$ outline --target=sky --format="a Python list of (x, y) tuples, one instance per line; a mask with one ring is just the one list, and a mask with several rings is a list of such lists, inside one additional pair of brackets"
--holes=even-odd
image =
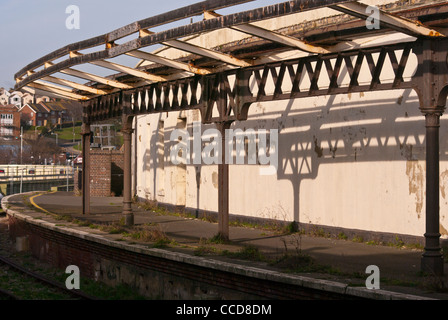
[[(0, 10), (1, 14), (0, 25), (2, 43), (0, 51), (0, 87), (7, 89), (13, 88), (15, 84), (14, 74), (33, 61), (53, 51), (72, 43), (107, 33), (133, 22), (189, 5), (199, 2), (201, 0), (179, 0), (173, 1), (147, 0), (31, 0), (0, 0)], [(65, 10), (71, 5), (79, 7), (79, 29), (67, 29), (66, 20), (72, 15)], [(238, 12), (277, 3), (283, 2), (279, 0), (257, 0), (250, 3), (238, 6)], [(234, 12), (235, 9), (222, 9), (219, 13), (223, 14)], [(194, 18), (194, 22), (199, 21), (200, 16)]]

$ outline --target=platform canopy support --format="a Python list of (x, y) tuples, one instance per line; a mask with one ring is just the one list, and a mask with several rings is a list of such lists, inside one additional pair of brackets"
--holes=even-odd
[(130, 114), (131, 96), (127, 94), (123, 94), (123, 101), (122, 130), (124, 146), (124, 158), (123, 181), (123, 209), (122, 213), (124, 218), (124, 222), (126, 226), (130, 226), (134, 225), (134, 214), (132, 208), (132, 138), (133, 131), (132, 124), (134, 117)]
[(84, 106), (83, 114), (82, 135), (82, 215), (90, 215), (90, 141), (92, 132), (91, 131), (90, 124), (88, 121), (89, 105)]
[(425, 244), (424, 250), (421, 261), (421, 271), (436, 275), (444, 275), (444, 264), (440, 240), (440, 177), (439, 168), (440, 164), (439, 149), (439, 138), (440, 118), (445, 110), (448, 88), (448, 67), (447, 63), (448, 53), (448, 42), (427, 39), (421, 41), (413, 50), (416, 54), (419, 62), (417, 70), (413, 78), (414, 84), (414, 88), (418, 95), (420, 104), (420, 110), (425, 115), (426, 138), (426, 191)]

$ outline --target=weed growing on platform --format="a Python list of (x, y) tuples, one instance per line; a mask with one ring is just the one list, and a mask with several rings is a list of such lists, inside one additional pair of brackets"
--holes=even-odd
[(424, 277), (423, 283), (422, 286), (427, 290), (428, 290), (441, 293), (447, 293), (448, 291), (448, 286), (445, 279), (441, 277), (434, 274), (421, 273), (422, 277)]
[(203, 256), (209, 254), (220, 254), (220, 252), (217, 248), (208, 246), (200, 245), (202, 246), (197, 247), (193, 252), (194, 255), (199, 256)]
[(246, 246), (245, 246), (238, 251), (236, 252), (231, 252), (227, 250), (223, 250), (223, 255), (226, 256), (233, 258), (248, 260), (253, 261), (268, 261), (268, 260), (260, 251), (257, 247), (250, 245)]
[(348, 237), (344, 232), (340, 232), (337, 237), (338, 240), (347, 240), (348, 238)]
[(158, 224), (151, 224), (151, 226), (145, 225), (139, 228), (123, 229), (121, 228), (115, 229), (117, 233), (121, 233), (122, 237), (128, 237), (132, 239), (137, 240), (144, 242), (151, 242), (153, 247), (160, 248), (165, 247), (169, 245), (176, 245), (175, 241), (170, 239), (161, 228)]
[(102, 226), (101, 225), (100, 230), (110, 233), (108, 234), (121, 234), (125, 232), (125, 229), (121, 228), (120, 226), (108, 225), (106, 226)]
[(74, 219), (69, 215), (56, 215), (55, 218), (56, 220), (60, 220), (69, 222), (73, 222)]
[(211, 238), (207, 240), (208, 243), (219, 244), (224, 244), (229, 243), (229, 240), (225, 238), (220, 234), (217, 234)]

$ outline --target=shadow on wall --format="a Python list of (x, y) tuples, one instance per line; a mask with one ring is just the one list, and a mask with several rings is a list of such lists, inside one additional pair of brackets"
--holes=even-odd
[[(294, 221), (299, 221), (300, 209), (300, 185), (306, 179), (316, 179), (321, 165), (341, 163), (407, 161), (406, 172), (417, 185), (424, 181), (424, 170), (418, 170), (418, 161), (425, 161), (425, 119), (419, 108), (419, 104), (416, 94), (411, 89), (380, 92), (337, 95), (320, 98), (305, 98), (280, 102), (287, 107), (281, 110), (278, 102), (266, 102), (252, 105), (247, 122), (234, 122), (230, 128), (253, 129), (278, 129), (279, 136), (277, 180), (289, 180), (293, 188), (294, 196)], [(151, 137), (150, 146), (144, 153), (144, 159), (140, 159), (143, 170), (153, 172), (154, 195), (158, 187), (157, 172), (161, 162), (156, 153), (160, 143), (159, 127)], [(169, 142), (170, 134), (176, 127), (164, 128), (164, 169), (172, 165), (170, 159), (170, 147), (176, 142)], [(440, 161), (447, 160), (447, 142), (444, 138), (448, 122), (441, 118)], [(424, 187), (410, 185), (410, 193), (415, 188), (416, 197), (424, 197)], [(193, 137), (192, 124), (188, 123), (189, 135)], [(215, 127), (213, 125), (202, 125), (202, 130)], [(422, 208), (416, 208), (417, 211), (425, 212), (422, 198)], [(448, 172), (441, 172), (442, 177), (448, 178)], [(230, 179), (230, 187), (238, 182)], [(239, 192), (253, 192), (253, 190), (240, 190)], [(317, 101), (325, 102), (320, 106)], [(231, 214), (241, 214), (232, 211)], [(253, 181), (254, 186), (259, 182)]]

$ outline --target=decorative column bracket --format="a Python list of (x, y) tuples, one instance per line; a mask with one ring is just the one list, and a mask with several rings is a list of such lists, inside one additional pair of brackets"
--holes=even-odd
[[(203, 124), (230, 122), (247, 120), (248, 110), (253, 101), (251, 92), (249, 86), (249, 80), (253, 71), (243, 69), (239, 69), (230, 73), (221, 73), (209, 76), (204, 76), (201, 84), (203, 87), (202, 97), (199, 108), (202, 118)], [(230, 77), (234, 77), (234, 84), (233, 89), (230, 84)]]

